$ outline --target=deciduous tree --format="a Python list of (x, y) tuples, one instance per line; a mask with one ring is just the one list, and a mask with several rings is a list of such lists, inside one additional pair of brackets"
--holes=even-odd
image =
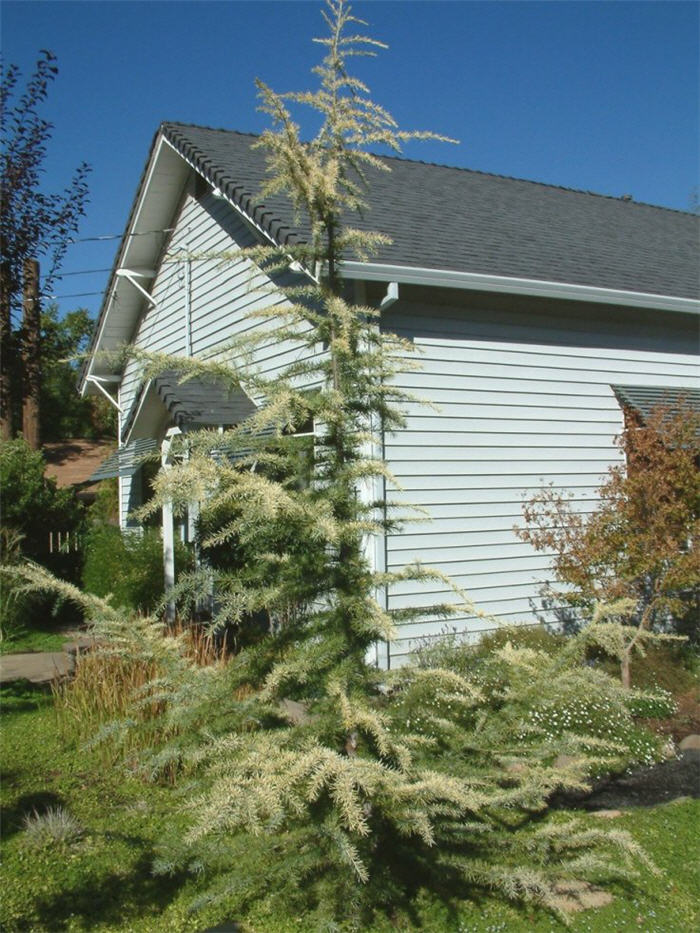
[[(67, 188), (61, 193), (47, 193), (42, 190), (41, 178), (53, 125), (41, 116), (39, 110), (58, 71), (54, 53), (42, 49), (35, 69), (19, 99), (12, 103), (18, 92), (19, 70), (14, 64), (3, 69), (0, 85), (0, 136), (2, 140), (0, 184), (0, 330), (2, 357), (0, 376), (0, 432), (5, 439), (13, 435), (13, 413), (16, 408), (13, 398), (19, 395), (18, 387), (13, 382), (10, 361), (16, 355), (21, 334), (18, 326), (13, 328), (12, 315), (18, 312), (22, 288), (24, 263), (28, 260), (40, 260), (44, 263), (43, 288), (49, 290), (72, 236), (77, 230), (79, 219), (84, 213), (88, 190), (86, 180), (90, 168), (83, 162), (76, 170)], [(36, 335), (25, 335), (24, 344), (38, 343)]]
[(700, 582), (700, 473), (698, 466), (700, 418), (684, 404), (676, 413), (660, 405), (643, 424), (633, 411), (628, 411), (624, 429), (616, 442), (625, 460), (610, 469), (607, 479), (598, 492), (598, 504), (590, 514), (576, 509), (573, 494), (563, 494), (552, 487), (544, 488), (524, 505), (525, 527), (516, 529), (519, 536), (540, 551), (553, 552), (553, 572), (562, 586), (557, 592), (558, 601), (590, 615), (596, 605), (616, 608), (610, 613), (623, 624), (607, 629), (608, 646), (620, 659), (623, 682), (629, 686), (631, 656), (659, 631), (674, 631), (674, 621), (687, 613), (689, 606), (697, 605)]

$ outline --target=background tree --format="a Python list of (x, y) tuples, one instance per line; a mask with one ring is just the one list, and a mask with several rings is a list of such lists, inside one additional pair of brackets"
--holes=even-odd
[(81, 397), (77, 390), (77, 358), (86, 350), (94, 328), (94, 322), (85, 308), (69, 312), (60, 319), (55, 305), (49, 305), (41, 316), (41, 434), (44, 441), (53, 441), (76, 437), (97, 438), (114, 435), (116, 428), (116, 410), (105, 398)]
[[(0, 340), (2, 347), (2, 361), (0, 375), (0, 432), (5, 439), (13, 435), (13, 395), (18, 395), (18, 387), (13, 382), (9, 361), (16, 355), (20, 336), (18, 327), (13, 327), (12, 316), (18, 312), (23, 280), (23, 267), (26, 260), (40, 260), (44, 263), (43, 290), (49, 290), (65, 253), (71, 235), (77, 231), (79, 218), (83, 215), (88, 193), (86, 179), (90, 168), (84, 162), (77, 168), (68, 187), (61, 193), (46, 193), (41, 190), (41, 176), (53, 125), (39, 115), (39, 108), (48, 95), (49, 86), (57, 74), (56, 57), (49, 51), (42, 49), (34, 72), (20, 97), (12, 106), (20, 76), (19, 69), (13, 64), (3, 70), (0, 85), (0, 135), (2, 139), (0, 188)], [(24, 335), (26, 341), (32, 342), (32, 335)]]
[(683, 619), (684, 632), (697, 642), (698, 632), (697, 606), (700, 587), (700, 472), (698, 468), (700, 417), (683, 405), (675, 415), (662, 406), (654, 410), (644, 425), (630, 410), (617, 443), (625, 462), (613, 467), (598, 493), (599, 503), (590, 515), (574, 509), (573, 494), (564, 495), (550, 487), (542, 490), (527, 502), (523, 510), (526, 527), (515, 529), (520, 538), (541, 551), (554, 552), (553, 571), (563, 586), (556, 592), (557, 600), (590, 616), (596, 604), (618, 608), (611, 614), (626, 624), (608, 628), (609, 646), (620, 658), (623, 682), (629, 686), (631, 656), (654, 632), (678, 630), (678, 620)]
[[(31, 450), (23, 438), (0, 442), (0, 488), (2, 492), (2, 528), (0, 532), (0, 564), (16, 562), (21, 555), (47, 568), (58, 577), (73, 582), (79, 582), (82, 554), (78, 547), (85, 528), (85, 512), (73, 488), (59, 489), (53, 480), (45, 476), (46, 463), (40, 451)], [(56, 622), (75, 621), (75, 614), (59, 606), (60, 612), (52, 612), (52, 601), (45, 596), (23, 592), (3, 581), (0, 602), (0, 634), (5, 638), (35, 624), (45, 628), (52, 615)], [(58, 531), (66, 544), (58, 548)], [(54, 550), (50, 549), (50, 532), (54, 535)]]

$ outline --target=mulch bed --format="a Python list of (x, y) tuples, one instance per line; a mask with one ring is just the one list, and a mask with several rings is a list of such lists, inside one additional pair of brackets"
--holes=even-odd
[(683, 797), (700, 798), (700, 750), (688, 749), (676, 758), (661, 763), (654, 766), (615, 778), (594, 789), (589, 796), (568, 804), (589, 811), (609, 809), (625, 809), (633, 807), (649, 807)]

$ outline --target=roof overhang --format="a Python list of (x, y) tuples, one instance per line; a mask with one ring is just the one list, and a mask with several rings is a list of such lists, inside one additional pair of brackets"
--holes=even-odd
[(144, 294), (151, 281), (167, 239), (168, 230), (191, 168), (167, 141), (160, 130), (155, 138), (149, 159), (142, 177), (104, 297), (89, 357), (81, 375), (80, 390), (83, 395), (89, 390), (88, 376), (113, 376), (120, 371), (120, 364), (108, 356), (132, 340), (148, 293)]
[(160, 446), (154, 438), (141, 438), (121, 447), (112, 453), (97, 467), (89, 478), (88, 482), (93, 483), (106, 479), (133, 475), (144, 463), (147, 459), (151, 459)]
[(498, 276), (486, 274), (352, 261), (342, 262), (342, 274), (345, 279), (428, 286), (449, 289), (493, 292), (631, 307), (700, 315), (700, 301), (694, 299), (549, 281)]
[(658, 408), (665, 409), (671, 417), (677, 415), (683, 410), (692, 411), (700, 416), (700, 389), (693, 387), (672, 387), (666, 386), (628, 385), (612, 384), (611, 387), (620, 405), (634, 410), (644, 423), (648, 421), (653, 411)]
[[(104, 377), (118, 375), (123, 367), (118, 359), (108, 356), (132, 341), (145, 301), (151, 298), (147, 291), (166, 244), (167, 234), (188, 178), (195, 171), (214, 185), (203, 168), (186, 158), (166, 137), (161, 127), (155, 137), (149, 158), (142, 176), (105, 294), (89, 356), (81, 374), (80, 389), (82, 394), (92, 390), (89, 377)], [(353, 261), (342, 262), (342, 275), (349, 280), (427, 286), (435, 288), (520, 295), (699, 315), (700, 301), (695, 299), (558, 282), (432, 268)], [(269, 241), (273, 238), (256, 220), (229, 196), (217, 191), (256, 231)]]
[(135, 438), (147, 436), (162, 436), (167, 424), (173, 424), (183, 431), (229, 427), (240, 424), (256, 411), (256, 405), (240, 386), (225, 385), (215, 378), (197, 377), (184, 380), (175, 370), (167, 370), (145, 382), (135, 397), (131, 410), (125, 413), (120, 441), (123, 445)]

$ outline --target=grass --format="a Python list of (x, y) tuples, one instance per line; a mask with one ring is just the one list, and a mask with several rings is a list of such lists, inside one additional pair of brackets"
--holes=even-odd
[[(60, 739), (50, 693), (20, 684), (2, 688), (3, 715), (0, 799), (3, 810), (3, 854), (0, 883), (3, 894), (0, 910), (0, 927), (3, 931), (88, 930), (186, 931), (203, 929), (202, 918), (191, 916), (187, 907), (195, 891), (189, 878), (154, 879), (149, 871), (157, 841), (178, 819), (172, 790), (142, 783), (123, 769), (101, 770), (98, 759), (72, 742)], [(60, 849), (44, 848), (36, 852), (27, 846), (24, 820), (34, 812), (45, 812), (51, 808), (65, 808), (82, 829), (81, 837)]]
[(0, 655), (15, 653), (58, 652), (62, 650), (64, 645), (68, 639), (65, 633), (58, 632), (54, 629), (47, 630), (35, 629), (24, 629), (0, 640)]
[[(594, 910), (583, 911), (572, 916), (570, 930), (574, 933), (616, 933), (636, 930), (645, 933), (681, 933), (698, 928), (697, 896), (698, 866), (688, 854), (697, 851), (697, 827), (700, 823), (700, 801), (684, 800), (655, 807), (629, 810), (613, 822), (615, 828), (626, 829), (642, 844), (662, 872), (658, 877), (644, 870), (635, 886), (618, 884), (607, 887), (615, 898), (610, 905)], [(458, 933), (496, 933), (502, 931), (532, 931), (536, 933), (558, 933), (564, 928), (547, 913), (537, 910), (521, 910), (488, 898), (478, 903), (460, 903), (452, 916), (426, 893), (418, 899), (419, 909), (418, 918), (424, 929)], [(376, 931), (410, 930), (416, 927), (395, 922)], [(589, 825), (600, 827), (601, 818), (585, 814), (581, 819)]]
[[(220, 913), (191, 914), (189, 906), (199, 892), (195, 877), (153, 878), (150, 867), (165, 829), (185, 831), (185, 821), (178, 811), (178, 793), (170, 787), (145, 784), (124, 768), (102, 769), (98, 756), (61, 737), (50, 695), (29, 685), (17, 684), (2, 688), (2, 780), (0, 788), (4, 838), (0, 885), (3, 892), (0, 926), (4, 931), (162, 931), (201, 931), (223, 920)], [(629, 811), (613, 822), (616, 827), (627, 829), (643, 844), (663, 873), (657, 877), (645, 871), (635, 886), (614, 885), (615, 900), (608, 907), (575, 915), (570, 927), (576, 933), (642, 930), (646, 933), (674, 933), (699, 928), (696, 906), (697, 867), (689, 856), (696, 850), (696, 828), (700, 823), (700, 801), (685, 800), (652, 808)], [(547, 912), (517, 909), (490, 898), (445, 905), (428, 892), (418, 890), (410, 913), (401, 911), (389, 920), (379, 916), (371, 929), (383, 933), (421, 929), (442, 933), (487, 933), (527, 931), (550, 933), (564, 929)], [(33, 814), (59, 808), (68, 812), (83, 832), (61, 846), (33, 849), (26, 843), (25, 819)], [(280, 933), (310, 929), (303, 918), (252, 913), (241, 929), (247, 933)], [(583, 822), (600, 827), (600, 818), (582, 814)]]

